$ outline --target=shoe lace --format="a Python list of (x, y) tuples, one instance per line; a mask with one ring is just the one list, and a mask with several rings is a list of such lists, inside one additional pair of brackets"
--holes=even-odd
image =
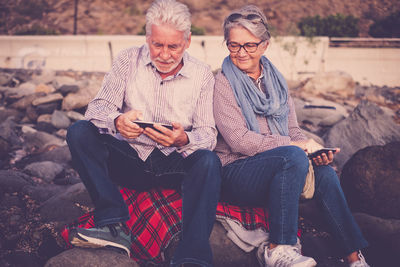
[(119, 224), (111, 224), (107, 225), (107, 226), (110, 232), (113, 237), (117, 237), (118, 236), (118, 232), (116, 228), (118, 225)]
[(301, 254), (299, 254), (298, 250), (296, 247), (284, 245), (280, 245), (275, 249), (279, 249), (276, 252), (278, 255), (279, 256), (276, 262), (276, 266), (279, 267), (290, 266), (290, 264), (298, 258), (301, 257)]
[(359, 260), (355, 262), (354, 262), (349, 266), (354, 267), (369, 267), (369, 265), (367, 264), (365, 259), (362, 253), (359, 250), (358, 254)]

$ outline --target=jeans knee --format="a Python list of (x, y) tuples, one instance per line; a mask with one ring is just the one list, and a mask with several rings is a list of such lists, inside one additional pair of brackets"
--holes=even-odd
[(93, 131), (93, 127), (95, 127), (91, 122), (84, 120), (80, 120), (71, 125), (67, 130), (67, 133), (66, 140), (69, 146), (77, 144), (84, 143), (85, 143), (84, 139), (89, 137), (91, 131)]
[(217, 181), (219, 184), (222, 176), (220, 175), (222, 166), (219, 158), (216, 154), (215, 152), (207, 150), (199, 150), (195, 152), (195, 156), (196, 164), (201, 169), (210, 171), (216, 174), (216, 175), (204, 177), (205, 180), (207, 177), (212, 181)]
[(332, 189), (339, 187), (340, 187), (340, 182), (335, 170), (330, 166), (326, 165), (315, 167), (314, 168), (316, 182), (316, 185), (321, 186)]
[(304, 170), (304, 171), (308, 171), (309, 164), (309, 160), (305, 152), (300, 147), (294, 146), (287, 146), (286, 149), (286, 160), (290, 161), (291, 163), (292, 164), (298, 168), (299, 168), (299, 171)]

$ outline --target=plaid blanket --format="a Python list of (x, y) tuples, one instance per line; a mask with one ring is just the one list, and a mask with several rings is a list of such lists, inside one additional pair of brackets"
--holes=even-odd
[[(121, 189), (121, 193), (128, 206), (131, 217), (127, 224), (132, 233), (131, 258), (140, 264), (151, 261), (159, 265), (163, 260), (161, 254), (166, 248), (173, 237), (181, 231), (182, 200), (180, 195), (177, 191), (168, 189), (155, 189), (145, 192), (138, 192), (128, 189)], [(217, 210), (217, 216), (229, 218), (239, 222), (248, 230), (252, 230), (261, 228), (267, 231), (268, 229), (266, 210), (261, 208), (245, 208), (229, 205), (225, 203), (218, 203)], [(75, 227), (82, 227), (87, 228), (94, 227), (93, 213), (89, 212), (81, 217), (76, 221), (65, 227), (62, 232), (62, 236), (67, 243), (69, 247), (72, 247), (68, 240), (69, 230)]]

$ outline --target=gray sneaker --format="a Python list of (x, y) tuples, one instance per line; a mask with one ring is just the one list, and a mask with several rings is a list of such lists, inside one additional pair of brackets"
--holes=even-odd
[(77, 228), (71, 231), (70, 238), (70, 243), (78, 247), (93, 248), (107, 247), (118, 248), (123, 250), (130, 256), (131, 239), (131, 235), (129, 229), (123, 224), (111, 224), (103, 227), (97, 228), (91, 228), (87, 229), (81, 228)]
[(304, 256), (300, 254), (298, 247), (290, 245), (279, 245), (271, 250), (266, 246), (264, 255), (265, 259), (265, 266), (270, 267), (312, 267), (316, 266), (316, 262), (313, 258)]

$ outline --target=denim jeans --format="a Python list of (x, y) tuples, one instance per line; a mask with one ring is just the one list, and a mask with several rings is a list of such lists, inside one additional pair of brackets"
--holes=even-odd
[(182, 194), (183, 202), (181, 239), (171, 262), (171, 266), (177, 266), (183, 263), (194, 263), (204, 266), (212, 266), (212, 254), (209, 239), (215, 220), (216, 208), (219, 199), (221, 163), (214, 152), (206, 150), (198, 150), (185, 158), (176, 152), (166, 156), (156, 148), (144, 162), (139, 158), (137, 153), (127, 142), (119, 140), (110, 135), (99, 133), (97, 127), (88, 121), (78, 121), (68, 129), (67, 140), (71, 153), (73, 166), (78, 172), (90, 195), (95, 207), (94, 220), (97, 227), (101, 227), (107, 224), (127, 221), (130, 215), (127, 207), (118, 189), (118, 185), (142, 191), (156, 187), (173, 188), (180, 189)]
[[(222, 200), (237, 205), (269, 208), (270, 241), (277, 244), (286, 244), (291, 245), (295, 244), (298, 227), (298, 215), (299, 199), (305, 182), (309, 161), (304, 151), (295, 146), (282, 146), (244, 159), (240, 159), (223, 167), (222, 172), (222, 191), (221, 196)], [(367, 246), (367, 242), (364, 238), (349, 209), (335, 171), (329, 166), (314, 166), (315, 178), (315, 192), (314, 197), (318, 203), (322, 214), (326, 220), (331, 233), (337, 240), (338, 244), (345, 255), (358, 250)]]

